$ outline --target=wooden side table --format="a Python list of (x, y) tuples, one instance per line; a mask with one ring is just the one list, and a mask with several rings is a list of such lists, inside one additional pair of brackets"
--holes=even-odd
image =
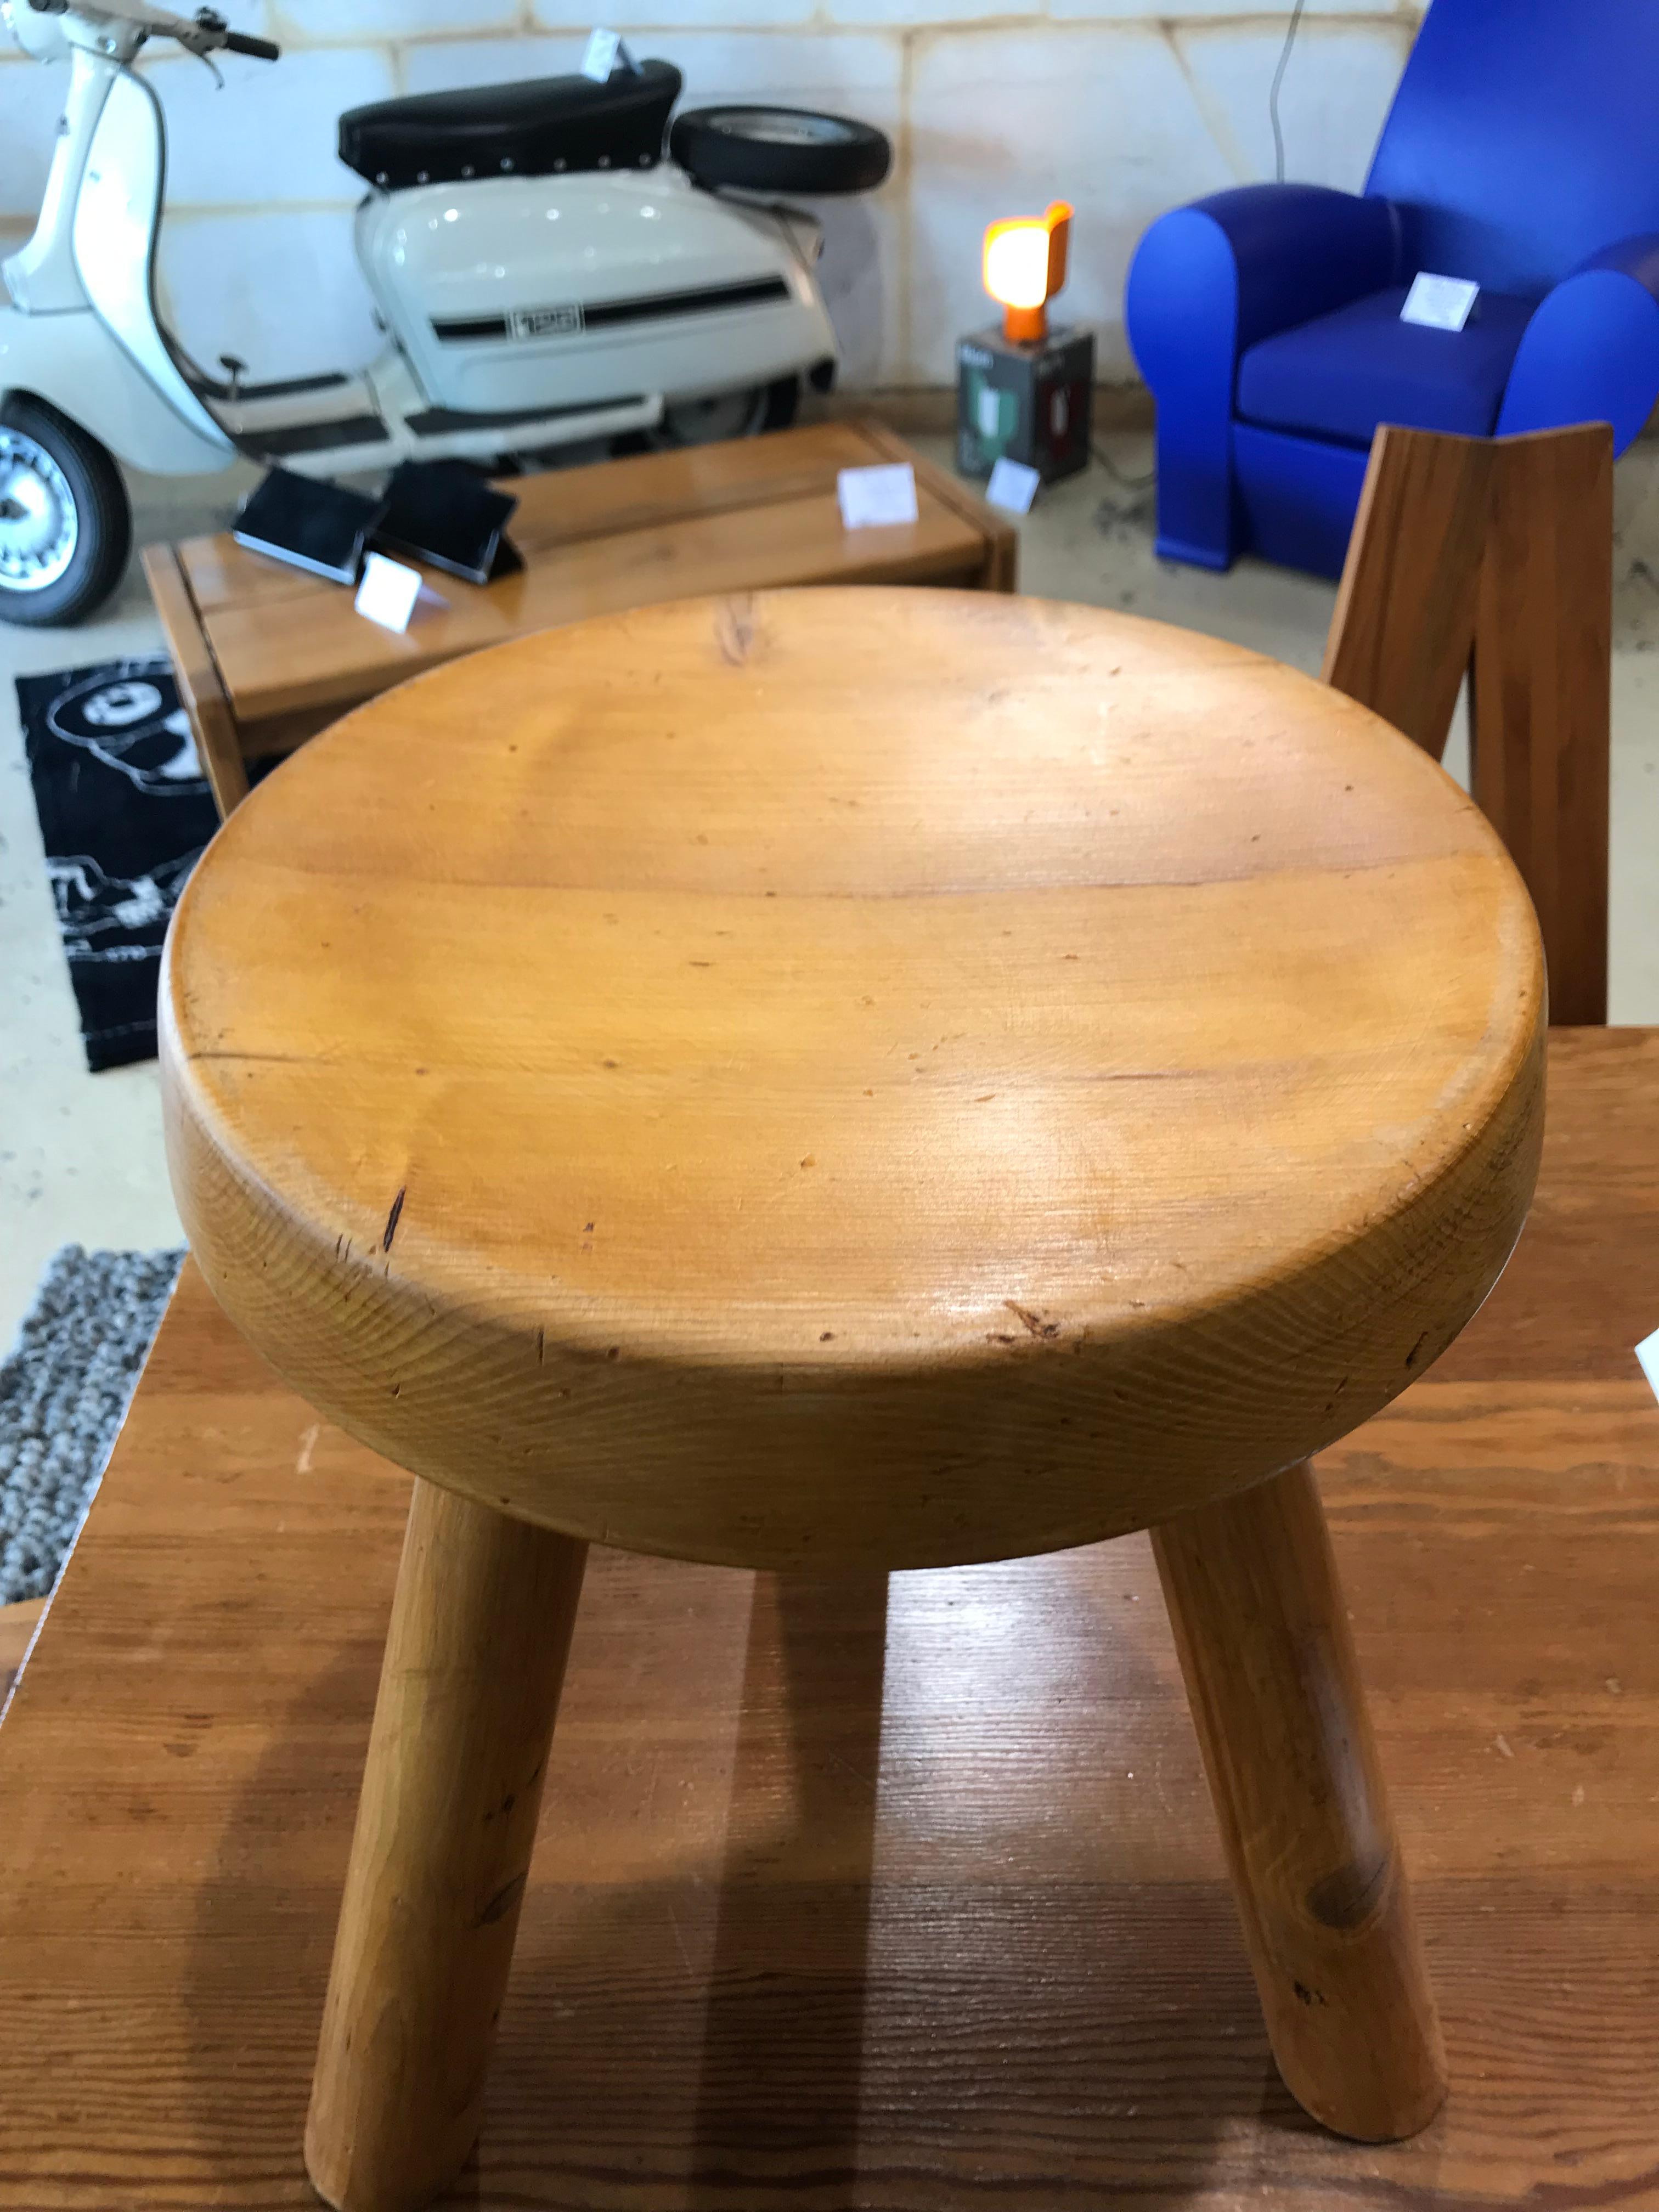
[(204, 1275), (244, 1332), (333, 1419), (417, 1475), (319, 2055), (307, 2155), (318, 2189), (346, 2212), (417, 2207), (454, 2178), (476, 2136), (588, 1542), (732, 1564), (869, 1570), (1023, 1557), (1150, 1526), (1270, 2036), (1285, 2082), (1316, 2118), (1366, 2141), (1411, 2134), (1443, 2099), (1444, 2059), (1309, 1454), (1347, 1434), (1433, 1363), (1490, 1289), (1522, 1224), (1542, 1134), (1542, 962), (1531, 906), (1491, 827), (1422, 753), (1360, 707), (1238, 648), (1097, 611), (944, 593), (805, 592), (661, 606), (520, 642), (409, 686), (344, 721), (240, 809), (195, 873), (174, 918), (162, 996), (162, 1060), (174, 1186)]
[[(246, 762), (294, 749), (346, 711), (416, 672), (521, 635), (598, 614), (696, 593), (814, 584), (927, 584), (1010, 592), (1015, 588), (1018, 538), (1012, 524), (962, 483), (873, 422), (842, 422), (511, 480), (520, 505), (510, 529), (526, 569), (481, 589), (430, 569), (424, 572), (446, 605), (421, 608), (408, 633), (391, 634), (356, 614), (351, 592), (241, 548), (228, 533), (146, 548), (143, 565), (203, 763), (223, 816), (247, 793)], [(841, 524), (836, 479), (842, 468), (908, 461), (917, 475), (918, 522), (848, 533)]]

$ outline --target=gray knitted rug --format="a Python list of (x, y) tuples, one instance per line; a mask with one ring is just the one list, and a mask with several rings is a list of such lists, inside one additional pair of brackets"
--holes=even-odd
[(100, 1480), (184, 1256), (181, 1251), (90, 1253), (70, 1244), (54, 1255), (10, 1356), (0, 1366), (0, 1604), (41, 1596), (50, 1592)]

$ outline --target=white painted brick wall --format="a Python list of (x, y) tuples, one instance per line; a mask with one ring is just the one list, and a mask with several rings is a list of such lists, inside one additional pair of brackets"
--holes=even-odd
[[(895, 139), (895, 173), (878, 195), (823, 206), (830, 227), (823, 276), (853, 386), (947, 382), (956, 335), (990, 318), (977, 275), (982, 224), (1066, 197), (1078, 207), (1064, 314), (1097, 325), (1105, 375), (1133, 373), (1121, 329), (1122, 281), (1136, 239), (1156, 214), (1197, 194), (1273, 174), (1267, 92), (1284, 37), (1286, 9), (1249, 10), (1245, 0), (628, 0), (641, 15), (620, 25), (637, 52), (664, 54), (684, 70), (689, 100), (763, 97), (845, 110), (880, 125)], [(286, 53), (276, 67), (228, 58), (221, 92), (203, 64), (159, 47), (149, 63), (170, 131), (169, 216), (160, 258), (162, 280), (185, 342), (204, 360), (234, 350), (271, 375), (363, 362), (376, 347), (371, 315), (351, 258), (349, 216), (362, 186), (334, 157), (335, 121), (341, 108), (391, 94), (566, 71), (577, 64), (595, 0), (231, 0), (234, 24), (279, 40)], [(1291, 176), (1357, 186), (1420, 15), (1422, 0), (1310, 0), (1280, 102)], [(27, 230), (49, 162), (64, 71), (42, 69), (0, 45), (0, 251)]]

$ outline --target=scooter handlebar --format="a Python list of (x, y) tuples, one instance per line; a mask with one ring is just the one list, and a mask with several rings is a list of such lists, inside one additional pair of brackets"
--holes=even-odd
[[(146, 0), (78, 0), (82, 13), (100, 20), (131, 25), (149, 36), (168, 36), (199, 57), (217, 51), (227, 51), (270, 62), (281, 59), (281, 48), (274, 42), (228, 30), (222, 17), (209, 8), (201, 9), (194, 19), (178, 17), (146, 3)], [(27, 0), (27, 4), (37, 13), (58, 15), (70, 12), (77, 0)]]

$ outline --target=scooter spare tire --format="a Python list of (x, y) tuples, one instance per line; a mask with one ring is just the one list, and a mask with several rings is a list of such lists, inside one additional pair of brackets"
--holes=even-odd
[(672, 159), (700, 184), (744, 190), (826, 195), (861, 192), (881, 184), (892, 162), (890, 143), (881, 131), (849, 118), (805, 110), (755, 105), (710, 107), (684, 111), (676, 118), (670, 131), (669, 149)]

